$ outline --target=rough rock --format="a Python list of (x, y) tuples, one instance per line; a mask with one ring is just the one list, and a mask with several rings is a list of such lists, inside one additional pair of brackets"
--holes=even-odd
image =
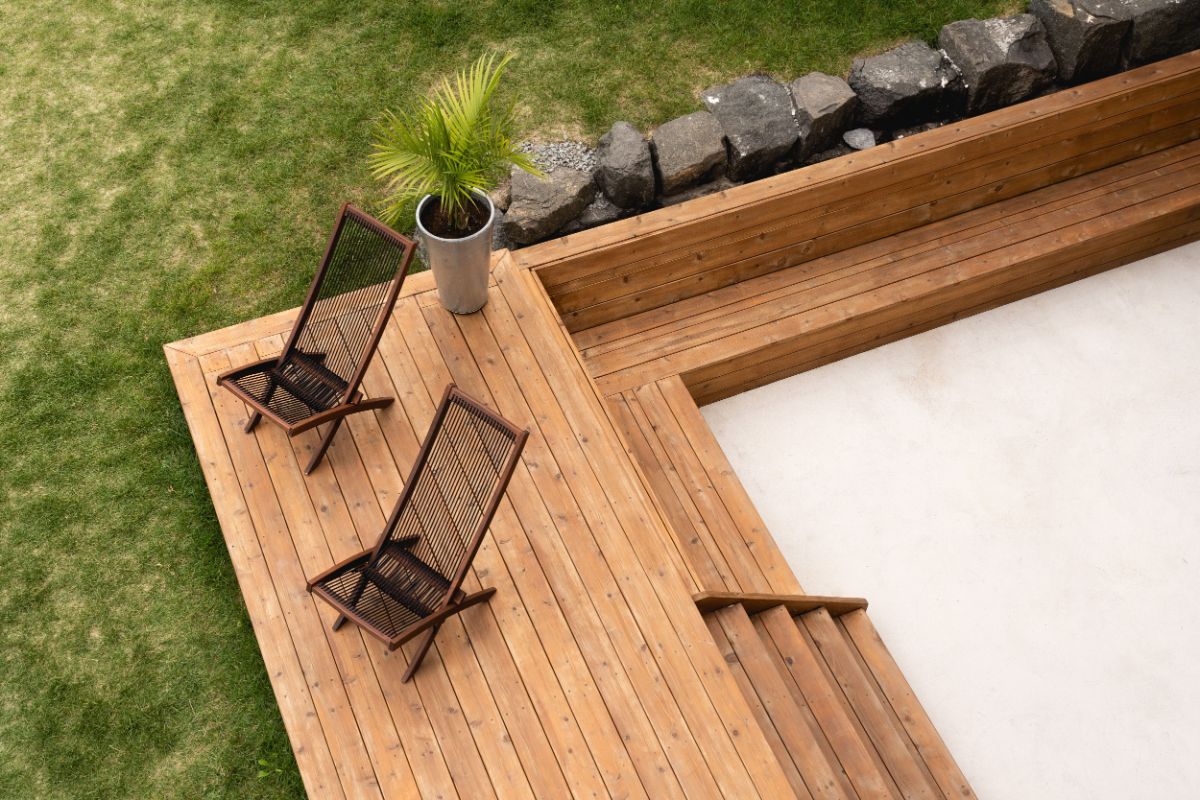
[(622, 209), (614, 204), (603, 194), (597, 194), (596, 198), (585, 208), (578, 218), (566, 224), (562, 229), (563, 234), (567, 234), (609, 223), (618, 219), (625, 213)]
[(726, 85), (709, 89), (702, 96), (705, 107), (716, 116), (729, 143), (728, 177), (735, 180), (748, 180), (769, 174), (775, 162), (787, 155), (799, 140), (791, 96), (786, 87), (765, 76), (750, 76)]
[(497, 208), (491, 248), (493, 250), (510, 249), (514, 249), (519, 246), (508, 240), (504, 230), (505, 212)]
[(653, 199), (655, 192), (655, 179), (650, 146), (637, 129), (628, 122), (617, 122), (600, 140), (596, 153), (597, 165), (596, 177), (601, 188), (612, 202), (623, 208), (635, 208), (646, 205)]
[(940, 52), (921, 42), (908, 42), (879, 55), (854, 61), (848, 81), (858, 95), (861, 104), (860, 117), (862, 122), (873, 127), (914, 124), (954, 113), (959, 105), (960, 75), (954, 65)]
[(506, 179), (502, 184), (487, 194), (498, 212), (502, 212), (507, 209), (511, 201), (511, 186), (510, 181)]
[(652, 150), (661, 185), (662, 194), (674, 194), (686, 188), (709, 178), (724, 167), (726, 160), (726, 148), (723, 130), (716, 117), (707, 111), (699, 111), (672, 120), (657, 128), (652, 135)]
[(846, 145), (855, 150), (864, 150), (876, 146), (876, 138), (874, 133), (870, 129), (862, 128), (857, 128), (844, 133), (842, 138)]
[(805, 164), (815, 164), (841, 157), (856, 152), (843, 142), (840, 141), (832, 147), (814, 154), (806, 160)]
[(1119, 0), (1030, 0), (1029, 12), (1038, 17), (1046, 29), (1048, 41), (1057, 62), (1059, 79), (1066, 83), (1083, 82), (1115, 73), (1120, 69), (1122, 42), (1131, 25)]
[(812, 72), (793, 81), (789, 87), (793, 100), (799, 136), (799, 142), (796, 157), (802, 159), (815, 152), (826, 149), (837, 141), (838, 135), (849, 127), (858, 108), (859, 102), (857, 95), (845, 80), (819, 72)]
[(1200, 48), (1200, 0), (1118, 0), (1122, 19), (1128, 19), (1131, 25), (1122, 56), (1123, 66), (1130, 67), (1137, 66)]
[(663, 206), (675, 205), (690, 200), (723, 191), (739, 185), (723, 175), (707, 183), (702, 184), (669, 196), (664, 196), (659, 200)]
[(976, 114), (1013, 104), (1052, 84), (1057, 74), (1057, 67), (1053, 53), (1047, 41), (1045, 28), (1037, 17), (1031, 14), (1019, 14), (1009, 17), (983, 20), (973, 19), (957, 21), (943, 26), (939, 36), (939, 45), (961, 72), (967, 93), (967, 113)]
[(590, 173), (559, 166), (542, 180), (517, 168), (513, 170), (511, 185), (511, 202), (501, 226), (503, 234), (509, 241), (518, 244), (528, 244), (548, 237), (576, 218), (595, 197), (595, 184)]

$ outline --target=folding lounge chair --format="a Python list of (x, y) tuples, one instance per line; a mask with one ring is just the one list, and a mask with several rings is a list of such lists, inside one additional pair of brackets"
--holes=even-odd
[(222, 373), (217, 381), (250, 407), (251, 414), (244, 429), (249, 433), (264, 416), (284, 428), (290, 437), (328, 422), (328, 428), (304, 472), (310, 473), (322, 458), (346, 415), (388, 406), (394, 398), (364, 398), (358, 388), (403, 284), (415, 243), (347, 203), (340, 210), (324, 256), (281, 355)]
[(507, 486), (528, 435), (452, 386), (447, 387), (411, 473), (376, 546), (336, 565), (308, 583), (308, 589), (334, 606), (341, 613), (332, 627), (336, 630), (349, 618), (393, 649), (421, 634), (422, 638), (403, 678), (406, 683), (420, 665), (441, 625), (452, 615), (492, 597), (494, 587), (467, 595), (460, 588)]

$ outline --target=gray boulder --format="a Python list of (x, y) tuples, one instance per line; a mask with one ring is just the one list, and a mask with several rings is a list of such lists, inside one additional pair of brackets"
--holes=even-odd
[(558, 231), (567, 223), (579, 216), (596, 195), (593, 177), (590, 173), (559, 166), (542, 180), (519, 169), (513, 169), (511, 184), (511, 202), (504, 216), (501, 233), (509, 241), (516, 244), (529, 244), (546, 238)]
[(939, 38), (939, 45), (962, 73), (967, 93), (967, 113), (976, 114), (1013, 104), (1050, 85), (1058, 74), (1054, 55), (1047, 41), (1044, 25), (1033, 14), (1019, 14), (1009, 17), (983, 20), (971, 19), (954, 22), (943, 26)]
[(612, 202), (623, 208), (634, 208), (646, 205), (653, 199), (655, 192), (655, 180), (650, 147), (639, 131), (628, 122), (618, 122), (600, 139), (596, 153), (597, 165), (596, 177), (601, 188)]
[(804, 158), (808, 155), (827, 148), (837, 141), (838, 135), (850, 126), (859, 104), (858, 97), (848, 83), (843, 79), (818, 72), (812, 72), (793, 81), (789, 87), (792, 95), (799, 135), (798, 158)]
[(716, 117), (707, 111), (698, 111), (670, 121), (657, 128), (652, 135), (652, 151), (661, 184), (661, 192), (666, 195), (673, 194), (709, 178), (724, 167), (726, 160), (726, 147), (723, 130)]
[(720, 123), (729, 144), (728, 175), (735, 180), (748, 180), (769, 174), (774, 163), (790, 153), (798, 140), (798, 133), (791, 96), (786, 87), (765, 76), (750, 76), (726, 85), (710, 89), (702, 95), (704, 104)]
[(568, 223), (562, 229), (562, 233), (567, 234), (609, 223), (618, 219), (622, 216), (624, 210), (614, 204), (604, 194), (597, 194), (596, 198), (584, 209), (578, 218)]
[(1123, 40), (1131, 25), (1119, 0), (1031, 0), (1028, 11), (1039, 18), (1046, 30), (1048, 41), (1057, 62), (1059, 79), (1066, 83), (1083, 82), (1115, 73), (1119, 70)]
[(1200, 0), (1118, 0), (1123, 20), (1127, 19), (1131, 25), (1122, 56), (1123, 65), (1127, 67), (1137, 66), (1200, 48)]
[(957, 112), (961, 82), (959, 72), (942, 53), (921, 42), (908, 42), (879, 55), (854, 61), (848, 81), (859, 97), (861, 122), (872, 127), (916, 124)]

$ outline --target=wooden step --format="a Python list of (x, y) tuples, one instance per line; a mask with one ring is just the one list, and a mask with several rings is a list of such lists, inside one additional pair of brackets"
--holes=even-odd
[(873, 625), (864, 611), (853, 611), (833, 621), (860, 659), (860, 663), (870, 674), (879, 693), (886, 701), (894, 717), (900, 724), (946, 798), (976, 798), (974, 792)]
[(798, 616), (792, 626), (799, 632), (808, 633), (849, 705), (853, 710), (866, 734), (904, 797), (925, 800), (938, 800), (942, 795), (921, 756), (847, 636), (827, 610), (820, 609)]
[(755, 616), (753, 621), (762, 639), (774, 651), (777, 666), (785, 676), (790, 688), (802, 697), (812, 711), (850, 781), (860, 798), (899, 798), (903, 796), (885, 768), (881, 760), (870, 746), (870, 742), (810, 638), (805, 635), (786, 608), (778, 606)]
[(835, 615), (824, 607), (798, 614), (781, 604), (767, 608), (737, 604), (722, 606), (706, 614), (707, 625), (798, 798), (848, 797), (863, 800), (954, 800), (976, 797), (862, 608)]
[(794, 695), (785, 682), (777, 661), (742, 606), (729, 606), (711, 614), (719, 623), (753, 691), (751, 705), (759, 704), (765, 713), (764, 727), (771, 726), (802, 779), (808, 794), (816, 800), (832, 800), (836, 798), (859, 798), (816, 719), (814, 713), (801, 696)]

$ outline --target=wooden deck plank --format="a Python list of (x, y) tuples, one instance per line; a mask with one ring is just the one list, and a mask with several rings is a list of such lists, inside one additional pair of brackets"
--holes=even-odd
[[(577, 613), (585, 607), (581, 600), (590, 596), (581, 584), (570, 582), (575, 575), (573, 558), (564, 551), (554, 549), (559, 542), (554, 522), (534, 488), (527, 487), (528, 475), (540, 468), (540, 460), (529, 457), (531, 452), (527, 443), (527, 452), (511, 483), (508, 498), (520, 519), (520, 526), (530, 534), (531, 549), (550, 565), (545, 572), (554, 590), (561, 613), (571, 619), (571, 629), (592, 633), (604, 627), (597, 618), (594, 628), (588, 628), (588, 620)], [(423, 338), (414, 343), (414, 349), (419, 351), (422, 369), (417, 370), (419, 381), (421, 373), (438, 376), (429, 380), (450, 380), (446, 367), (437, 367), (436, 348)], [(590, 655), (589, 662), (606, 666), (616, 662), (615, 655), (604, 649), (605, 641), (595, 636), (577, 635), (578, 640)], [(554, 653), (569, 665), (574, 662), (568, 649)], [(605, 679), (605, 671), (600, 671), (600, 686), (612, 686)], [(618, 780), (628, 781), (628, 776), (619, 768), (614, 774), (620, 776)], [(534, 574), (518, 568), (513, 574), (521, 577)], [(587, 683), (577, 684), (579, 691), (587, 690)], [(541, 599), (547, 608), (552, 607), (549, 599)], [(555, 625), (557, 621), (552, 618), (543, 624)], [(506, 506), (502, 505), (499, 514), (506, 515)], [(637, 730), (635, 722), (628, 730)]]
[(825, 736), (849, 781), (861, 799), (898, 800), (901, 796), (895, 785), (869, 749), (836, 693), (836, 685), (828, 681), (816, 654), (800, 636), (789, 611), (780, 605), (756, 616), (752, 621), (761, 639), (775, 649), (777, 662), (782, 672), (788, 675), (795, 690), (801, 693)]
[[(288, 525), (255, 436), (246, 434), (240, 429), (245, 413), (243, 404), (212, 381), (210, 387), (213, 406), (223, 431), (229, 454), (239, 475), (248, 501), (247, 506), (278, 597), (283, 618), (296, 649), (296, 654), (309, 686), (347, 797), (381, 798), (374, 767), (366, 751), (362, 734), (350, 704), (333, 650), (338, 644), (325, 639), (327, 625), (322, 621), (315, 602), (306, 590), (306, 579), (297, 558)], [(253, 344), (248, 342), (228, 357), (221, 353), (219, 368), (237, 366), (254, 360)]]
[[(586, 795), (595, 791), (599, 779), (583, 757), (566, 760), (556, 757), (542, 725), (530, 725), (530, 719), (541, 719), (548, 727), (563, 716), (560, 708), (556, 714), (534, 716), (530, 689), (549, 688), (552, 684), (539, 675), (537, 680), (525, 681), (513, 658), (546, 659), (542, 648), (529, 629), (528, 617), (518, 593), (508, 591), (512, 585), (506, 569), (496, 553), (494, 540), (488, 539), (481, 547), (473, 569), (464, 582), (464, 591), (473, 592), (484, 588), (477, 575), (485, 575), (488, 584), (505, 593), (505, 601), (488, 604), (478, 613), (463, 615), (461, 620), (481, 663), (487, 664), (486, 679), (536, 797)], [(385, 426), (384, 434), (400, 463), (411, 464), (415, 458), (418, 445), (416, 431), (428, 429), (437, 401), (427, 394), (424, 405), (405, 414), (405, 423)], [(382, 359), (378, 364), (380, 382), (387, 381), (387, 392), (395, 396)], [(496, 532), (514, 529), (511, 521), (501, 517), (496, 525)], [(572, 789), (568, 789), (566, 774), (574, 778)], [(410, 418), (420, 419), (420, 424), (410, 428)]]
[[(574, 641), (563, 611), (539, 563), (536, 541), (549, 540), (553, 525), (533, 487), (529, 485), (526, 458), (515, 473), (506, 501), (498, 508), (497, 524), (506, 530), (505, 536), (485, 539), (476, 562), (476, 572), (487, 574), (489, 583), (504, 592), (512, 584), (517, 591), (496, 613), (504, 628), (514, 627), (510, 648), (538, 705), (538, 711), (559, 752), (568, 754), (558, 762), (567, 772), (577, 796), (589, 796), (597, 791), (588, 773), (586, 759), (577, 755), (587, 749), (578, 745), (581, 734), (598, 741), (593, 751), (605, 782), (614, 796), (640, 796), (642, 789), (620, 745), (621, 740)], [(435, 404), (424, 383), (449, 379), (440, 369), (428, 375), (419, 369), (393, 322), (385, 334), (381, 357), (397, 377), (418, 388), (423, 400), (403, 399), (412, 416), (424, 427), (431, 421)], [(549, 575), (565, 576), (570, 560), (565, 555), (547, 559)], [(574, 716), (563, 714), (564, 703), (572, 708)], [(540, 638), (547, 649), (530, 645)], [(546, 668), (552, 669), (556, 679), (551, 679)]]
[(682, 577), (670, 571), (669, 534), (641, 490), (639, 482), (604, 411), (600, 395), (591, 383), (572, 378), (584, 369), (535, 277), (501, 262), (497, 276), (503, 293), (517, 317), (568, 421), (573, 440), (588, 462), (580, 472), (583, 486), (602, 492), (592, 468), (595, 463), (606, 464), (603, 483), (630, 501), (600, 510), (601, 514), (616, 515), (622, 522), (605, 541), (605, 555), (619, 560), (624, 570), (659, 576), (653, 582), (622, 582), (644, 632), (656, 631), (654, 649), (673, 693), (688, 698), (682, 709), (723, 791), (728, 795), (747, 792), (751, 787), (768, 796), (788, 794), (787, 780), (754, 723), (753, 716), (720, 658), (694, 605), (680, 593), (687, 590)]
[[(449, 672), (454, 693), (477, 740), (494, 787), (502, 795), (529, 796), (536, 784), (541, 786), (535, 795), (566, 794), (566, 786), (547, 745), (540, 725), (529, 725), (528, 699), (519, 676), (515, 676), (507, 648), (498, 632), (488, 606), (448, 620), (435, 646), (443, 649), (456, 642), (463, 659), (443, 659)], [(380, 503), (368, 546), (373, 543), (402, 486), (390, 447), (374, 415), (356, 415), (363, 423), (351, 430), (363, 470), (368, 477)], [(473, 573), (464, 581), (464, 590), (469, 592), (482, 588)], [(403, 452), (404, 442), (416, 439), (416, 430), (403, 434), (396, 447)], [(397, 415), (400, 410), (394, 406), (379, 413), (381, 417)], [(376, 386), (384, 395), (395, 396), (390, 386)], [(540, 765), (536, 771), (528, 772), (522, 762)], [(488, 662), (487, 677), (479, 662)], [(416, 453), (411, 453), (405, 463), (411, 463)], [(371, 383), (364, 384), (370, 394)]]
[[(648, 416), (646, 406), (636, 392), (632, 390), (610, 398), (610, 410), (615, 406), (617, 415), (628, 415), (626, 438), (643, 457), (642, 466), (660, 507), (697, 577), (699, 590), (715, 590), (740, 591), (741, 586), (730, 568), (707, 523), (697, 509), (694, 497), (682, 487), (669, 447), (664, 445), (661, 431)], [(644, 442), (644, 451), (637, 446)]]
[(744, 592), (770, 590), (769, 582), (754, 555), (740, 536), (736, 525), (718, 496), (702, 465), (696, 457), (687, 433), (666, 401), (657, 383), (651, 383), (634, 390), (649, 421), (664, 441), (664, 452), (669, 453), (670, 471), (679, 480), (676, 490), (682, 498), (688, 498), (693, 502), (718, 551), (727, 563), (735, 584)]
[(719, 796), (718, 786), (697, 745), (696, 739), (670, 686), (667, 675), (655, 655), (664, 648), (636, 613), (628, 589), (642, 582), (629, 579), (639, 573), (627, 561), (613, 567), (613, 544), (621, 534), (600, 485), (594, 482), (586, 455), (573, 445), (574, 435), (545, 376), (520, 328), (510, 323), (515, 319), (502, 291), (486, 311), (493, 332), (502, 337), (499, 344), (513, 373), (521, 376), (524, 395), (538, 419), (539, 435), (530, 439), (540, 468), (535, 475), (544, 500), (558, 521), (579, 520), (582, 524), (568, 532), (572, 560), (599, 613), (596, 623), (610, 634), (617, 661), (622, 665), (631, 689), (627, 702), (641, 706), (652, 730), (651, 738), (637, 738), (630, 742), (640, 775), (669, 777), (662, 769), (664, 757), (671, 766), (670, 776), (688, 796)]
[(797, 798), (811, 800), (812, 796), (804, 782), (799, 770), (769, 713), (758, 694), (745, 668), (739, 659), (717, 615), (708, 613), (705, 618), (711, 636), (721, 652), (742, 692), (749, 702), (753, 712), (769, 744), (785, 772)]
[[(1147, 203), (1143, 208), (1121, 216), (1128, 222), (1109, 231), (1081, 229), (1050, 235), (1046, 241), (1027, 243), (1024, 253), (982, 259), (971, 265), (930, 272), (919, 283), (909, 282), (898, 286), (892, 303), (879, 291), (817, 311), (806, 318), (814, 325), (802, 336), (788, 341), (787, 337), (739, 357), (733, 362), (711, 364), (682, 375), (692, 394), (705, 403), (894, 340), (976, 312), (980, 308), (1023, 297), (1035, 291), (1021, 286), (1058, 286), (1063, 273), (1080, 277), (1151, 255), (1160, 249), (1153, 243), (1167, 236), (1179, 244), (1195, 238), (1196, 199), (1172, 209), (1173, 200), (1167, 199), (1162, 203)], [(1071, 237), (1066, 252), (1052, 251), (1054, 236)], [(1190, 237), (1174, 238), (1172, 231), (1191, 231)], [(1114, 251), (1126, 253), (1119, 259), (1109, 258)]]
[[(416, 780), (392, 717), (373, 710), (388, 708), (368, 648), (374, 644), (365, 641), (362, 634), (333, 638), (327, 627), (326, 635), (345, 681), (347, 694), (384, 797), (402, 797), (417, 791)], [(301, 464), (285, 434), (273, 426), (260, 425), (254, 433), (288, 526), (301, 568), (305, 574), (316, 574), (330, 564), (363, 549), (357, 546), (343, 553), (334, 552), (327, 541), (326, 532), (341, 526), (336, 511), (344, 511), (337, 503), (319, 503), (329, 514), (318, 514), (299, 468)], [(276, 336), (252, 348), (247, 344), (228, 351), (235, 358), (242, 355), (251, 360), (268, 356), (283, 344)], [(318, 610), (324, 626), (331, 626), (337, 615), (332, 608), (319, 604)]]
[(608, 410), (645, 487), (674, 533), (681, 573), (689, 577), (694, 591), (699, 591), (701, 586), (720, 584), (722, 580), (712, 560), (703, 549), (698, 533), (692, 528), (690, 519), (679, 503), (677, 495), (665, 484), (665, 478), (660, 469), (661, 465), (642, 424), (632, 411), (637, 401), (626, 393), (606, 397)]
[(196, 357), (167, 345), (165, 352), (222, 530), (270, 681), (293, 747), (304, 785), (310, 796), (344, 798), (345, 793), (293, 643), (283, 622), (283, 616), (238, 478), (211, 401), (206, 377)]
[(771, 592), (777, 594), (804, 594), (803, 588), (728, 460), (684, 383), (677, 375), (657, 381), (657, 387), (686, 435), (686, 441), (707, 482), (735, 525), (733, 532), (742, 545), (747, 548), (758, 564)]
[[(436, 305), (422, 307), (422, 314), (437, 350), (445, 366), (440, 371), (432, 359), (422, 372), (430, 383), (430, 389), (452, 380), (475, 396), (497, 407), (503, 405), (496, 403), (497, 394), (481, 372), (481, 365), (498, 368), (500, 349), (486, 333), (486, 325), (481, 316), (472, 317), (470, 326), (478, 336), (478, 349), (471, 348), (453, 315)], [(627, 754), (620, 748), (613, 748), (611, 740), (595, 739), (594, 757), (605, 766), (617, 791), (628, 791), (633, 777)], [(555, 653), (569, 653), (574, 640), (559, 627), (547, 629), (546, 635), (559, 634), (551, 646)], [(604, 715), (596, 713), (589, 703), (585, 708), (589, 728), (596, 725), (605, 726)], [(512, 414), (513, 418), (530, 420), (531, 427), (538, 416), (525, 408), (525, 413)], [(541, 572), (540, 565), (534, 561), (524, 560), (519, 569)], [(532, 448), (527, 441), (526, 453), (536, 454), (538, 435)], [(492, 379), (503, 382), (503, 375), (494, 372)], [(563, 753), (563, 758), (570, 759), (572, 750)]]

